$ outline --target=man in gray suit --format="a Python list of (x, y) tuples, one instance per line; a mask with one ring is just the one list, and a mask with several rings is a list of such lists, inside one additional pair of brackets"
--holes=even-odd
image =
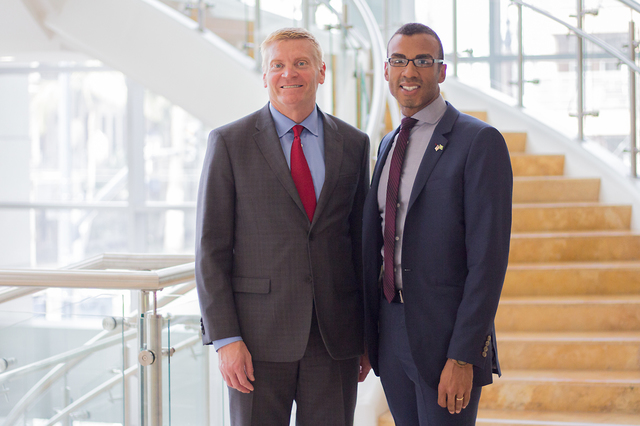
[(326, 77), (320, 45), (308, 31), (298, 28), (286, 28), (271, 34), (262, 45), (264, 87), (268, 89), (270, 103), (260, 110), (211, 132), (198, 193), (196, 252), (196, 279), (202, 317), (203, 344), (213, 344), (218, 352), (220, 370), (229, 388), (232, 425), (288, 425), (293, 401), (297, 404), (297, 420), (299, 425), (352, 425), (358, 381), (368, 374), (368, 360), (364, 357), (361, 241), (363, 204), (368, 188), (369, 139), (365, 134), (340, 120), (324, 113), (316, 105), (316, 90)]

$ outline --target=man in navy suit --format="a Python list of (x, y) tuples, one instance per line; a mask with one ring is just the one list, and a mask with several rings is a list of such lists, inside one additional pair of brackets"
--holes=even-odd
[(500, 374), (496, 348), (494, 321), (508, 261), (512, 204), (512, 173), (508, 151), (504, 139), (496, 129), (481, 121), (459, 112), (442, 98), (439, 87), (446, 75), (441, 41), (433, 29), (414, 23), (402, 26), (389, 41), (385, 76), (392, 94), (402, 107), (403, 125), (385, 136), (380, 146), (371, 188), (365, 202), (363, 224), (363, 252), (365, 288), (365, 333), (369, 358), (376, 374), (380, 376), (396, 426), (435, 425), (474, 425), (482, 386), (492, 383), (492, 373)]

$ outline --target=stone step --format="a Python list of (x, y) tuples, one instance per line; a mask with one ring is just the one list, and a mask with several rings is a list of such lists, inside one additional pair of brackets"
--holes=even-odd
[(484, 426), (593, 426), (609, 426), (640, 425), (640, 414), (631, 414), (580, 412), (553, 412), (480, 409), (478, 414), (477, 425)]
[(501, 297), (495, 321), (498, 332), (514, 332), (519, 331), (542, 332), (597, 331), (640, 331), (640, 295), (626, 295), (610, 296), (591, 295), (587, 296), (525, 297)]
[(483, 389), (481, 403), (482, 409), (501, 410), (525, 410), (565, 412), (569, 409), (579, 412), (630, 414), (640, 415), (640, 371), (581, 371), (507, 370), (489, 386)]
[(640, 259), (640, 235), (624, 231), (599, 231), (595, 232), (545, 233), (518, 233), (512, 234), (509, 261), (513, 263), (560, 262), (566, 261), (571, 262), (582, 261), (586, 262), (611, 261), (632, 261)]
[(600, 184), (600, 178), (568, 178), (560, 176), (552, 176), (548, 177), (514, 177), (513, 200), (514, 203), (544, 203), (567, 202), (595, 202), (599, 201)]
[(479, 119), (480, 120), (486, 122), (488, 122), (488, 116), (487, 111), (484, 111), (480, 110), (478, 111), (464, 111), (464, 113), (472, 116)]
[(602, 230), (630, 230), (632, 206), (628, 205), (610, 205), (598, 203), (563, 203), (537, 204), (513, 204), (513, 219), (512, 232), (516, 233), (521, 232), (573, 231)]
[(509, 264), (501, 296), (528, 296), (593, 295), (640, 294), (640, 262), (635, 262), (555, 263)]
[(640, 332), (605, 332), (497, 332), (500, 365), (505, 370), (521, 369), (560, 370), (617, 370), (640, 371)]
[(510, 153), (524, 153), (526, 145), (527, 135), (525, 132), (501, 132), (505, 140)]
[(564, 172), (564, 155), (535, 155), (520, 153), (511, 153), (511, 162), (514, 176), (561, 176)]

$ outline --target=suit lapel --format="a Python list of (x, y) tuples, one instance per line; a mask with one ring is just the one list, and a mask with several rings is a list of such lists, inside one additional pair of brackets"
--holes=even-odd
[(451, 131), (459, 113), (454, 107), (447, 103), (447, 110), (434, 130), (432, 137), (428, 145), (415, 179), (410, 198), (407, 210), (411, 208), (417, 197), (428, 180), (435, 166), (445, 151), (449, 140), (444, 136)]
[(283, 152), (269, 109), (268, 105), (259, 111), (256, 127), (257, 132), (253, 136), (255, 141), (273, 172), (299, 208), (306, 216), (306, 212), (300, 198), (296, 187), (291, 176), (291, 172)]
[(371, 190), (377, 192), (382, 171), (394, 139), (399, 131), (399, 127), (396, 130), (387, 134), (383, 139), (380, 145), (378, 156), (374, 170), (371, 185)]
[(337, 184), (340, 172), (340, 166), (342, 162), (344, 146), (344, 141), (342, 135), (338, 133), (336, 125), (332, 119), (320, 110), (323, 119), (324, 147), (325, 178), (315, 211), (312, 224), (316, 222), (329, 202), (334, 189)]

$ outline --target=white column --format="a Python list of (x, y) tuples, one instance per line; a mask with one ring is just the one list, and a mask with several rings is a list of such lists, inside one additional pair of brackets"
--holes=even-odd
[[(0, 203), (4, 201), (28, 201), (30, 188), (30, 156), (28, 75), (24, 74), (16, 75), (5, 74), (0, 76)], [(0, 267), (30, 267), (32, 240), (29, 210), (0, 209)]]

